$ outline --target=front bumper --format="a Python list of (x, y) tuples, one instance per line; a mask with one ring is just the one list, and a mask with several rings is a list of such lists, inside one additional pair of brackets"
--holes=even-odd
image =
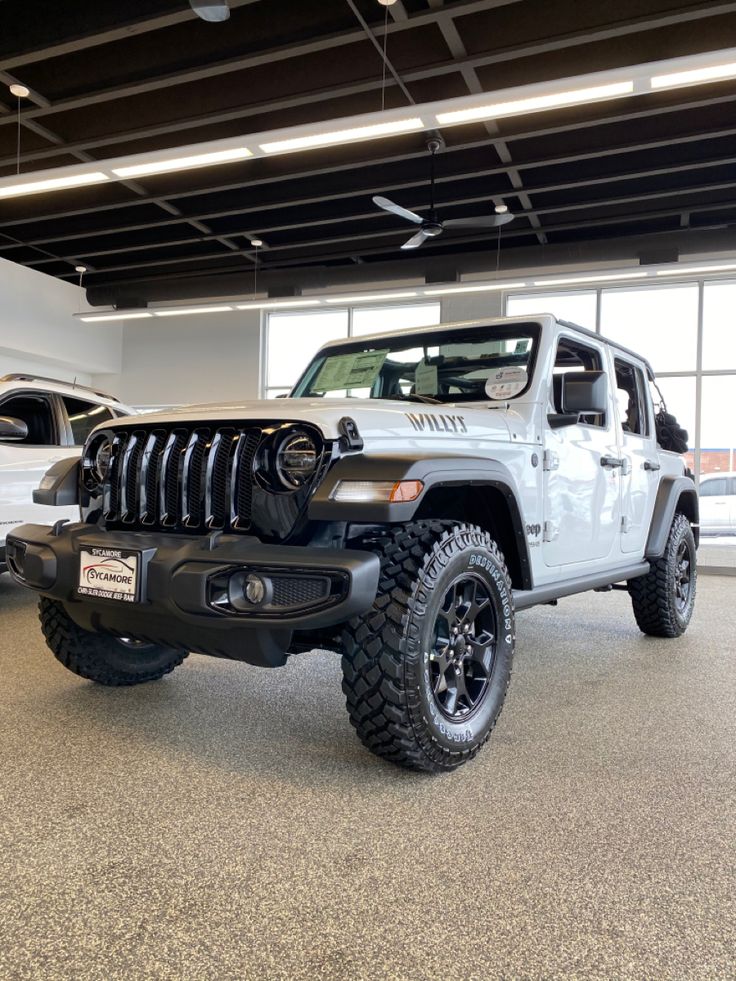
[[(196, 537), (135, 532), (107, 532), (82, 523), (50, 527), (30, 524), (13, 529), (6, 543), (8, 567), (16, 581), (62, 603), (72, 619), (85, 630), (106, 632), (178, 648), (270, 666), (284, 664), (293, 630), (316, 630), (338, 624), (369, 609), (375, 597), (379, 573), (379, 558), (371, 553), (354, 550), (267, 545), (252, 537), (217, 534)], [(100, 548), (137, 551), (139, 558), (139, 589), (136, 603), (78, 594), (80, 549)], [(242, 582), (247, 574), (259, 575), (270, 587), (264, 600), (255, 606), (243, 598)]]

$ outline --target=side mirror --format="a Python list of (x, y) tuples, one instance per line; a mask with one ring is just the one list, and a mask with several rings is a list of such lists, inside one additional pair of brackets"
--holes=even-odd
[(595, 414), (605, 414), (607, 407), (608, 392), (607, 387), (607, 376), (604, 371), (590, 370), (591, 371), (570, 372), (562, 376), (562, 413)]
[(559, 412), (548, 415), (548, 424), (554, 429), (577, 424), (580, 415), (599, 415), (607, 412), (608, 392), (608, 382), (606, 372), (597, 370), (569, 372), (559, 377)]
[(17, 418), (12, 417), (0, 416), (0, 439), (10, 441), (20, 441), (28, 437), (28, 427), (25, 422)]

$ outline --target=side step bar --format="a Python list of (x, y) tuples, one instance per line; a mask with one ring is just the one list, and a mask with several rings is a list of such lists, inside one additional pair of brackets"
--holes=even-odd
[(537, 605), (548, 603), (553, 600), (606, 586), (647, 574), (650, 570), (650, 563), (645, 561), (633, 565), (593, 575), (579, 577), (565, 581), (548, 584), (528, 590), (514, 590), (514, 597), (516, 611), (527, 609)]

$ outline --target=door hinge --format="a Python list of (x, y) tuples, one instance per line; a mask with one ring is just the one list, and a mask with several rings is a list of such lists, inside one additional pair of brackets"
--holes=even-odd
[(630, 459), (624, 456), (622, 459), (621, 471), (621, 475), (625, 476), (630, 474), (631, 470)]
[(543, 457), (543, 471), (553, 471), (559, 469), (560, 462), (559, 460), (559, 456), (556, 452), (549, 450), (545, 450)]
[(543, 527), (543, 542), (551, 542), (555, 541), (558, 535), (558, 527), (553, 521), (545, 521)]
[(621, 531), (624, 535), (630, 531), (631, 525), (630, 520), (628, 516), (622, 516), (621, 521)]

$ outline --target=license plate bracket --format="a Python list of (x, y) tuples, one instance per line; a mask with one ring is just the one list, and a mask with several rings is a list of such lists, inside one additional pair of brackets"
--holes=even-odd
[(95, 546), (86, 546), (80, 549), (80, 560), (77, 593), (81, 595), (135, 604), (139, 598), (141, 556), (139, 551)]

